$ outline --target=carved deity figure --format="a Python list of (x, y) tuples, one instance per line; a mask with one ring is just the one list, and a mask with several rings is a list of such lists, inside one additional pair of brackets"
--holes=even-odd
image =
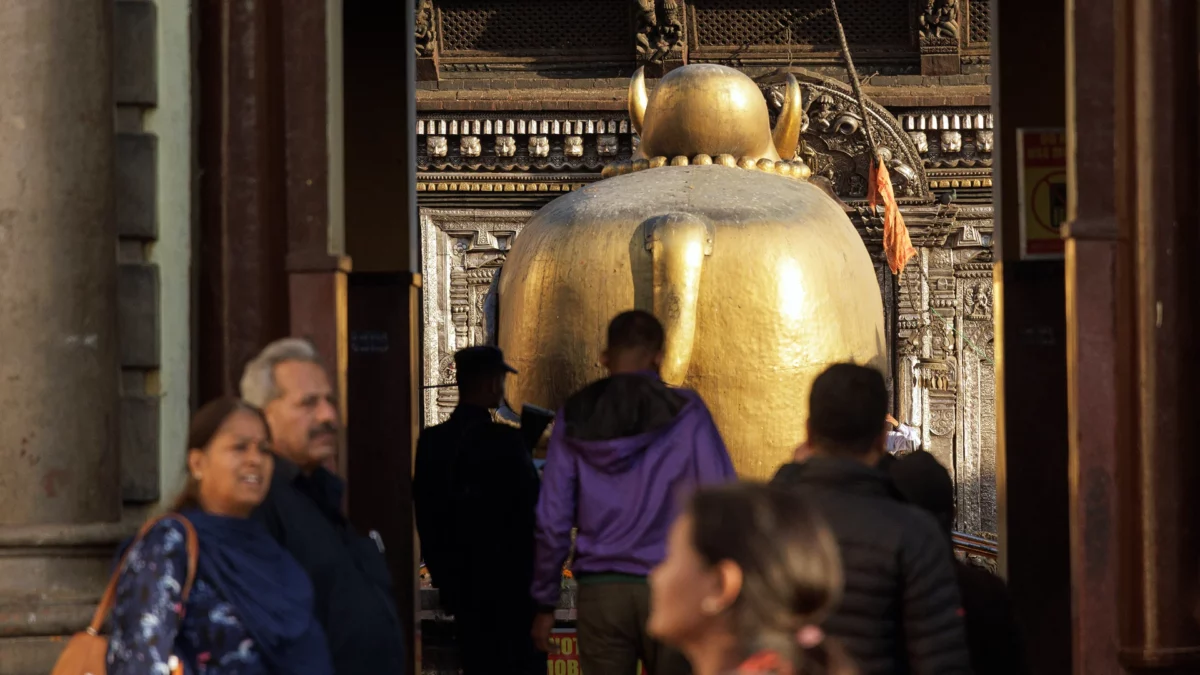
[(577, 158), (583, 156), (584, 149), (582, 136), (567, 136), (564, 140), (564, 156)]
[(516, 141), (514, 137), (509, 135), (504, 135), (496, 137), (496, 154), (501, 157), (513, 157), (516, 153)]
[(979, 130), (976, 134), (976, 148), (979, 153), (989, 153), (993, 152), (994, 134), (993, 130)]
[(811, 103), (807, 114), (811, 127), (819, 133), (831, 133), (836, 132), (848, 136), (853, 135), (861, 128), (862, 118), (854, 112), (838, 110), (836, 102), (833, 97), (827, 94), (822, 94)]
[(548, 137), (544, 136), (531, 136), (529, 139), (529, 155), (532, 157), (548, 157), (550, 147)]
[(909, 134), (917, 148), (919, 153), (924, 154), (929, 151), (928, 138), (925, 131), (911, 131)]
[(415, 54), (419, 57), (427, 57), (432, 56), (436, 39), (436, 35), (433, 16), (433, 5), (432, 0), (416, 0), (415, 17)]
[(599, 135), (597, 141), (598, 154), (603, 157), (610, 156), (614, 156), (619, 152), (618, 139), (616, 135)]
[(448, 152), (447, 138), (444, 136), (429, 136), (427, 139), (427, 152), (430, 157), (446, 157)]
[(957, 153), (962, 151), (962, 132), (955, 130), (948, 130), (941, 133), (941, 148), (943, 153)]
[(959, 29), (957, 0), (928, 0), (924, 11), (918, 19), (919, 30), (922, 38), (926, 40), (937, 39), (957, 40), (959, 36)]
[(976, 284), (968, 288), (965, 304), (966, 315), (970, 318), (981, 318), (986, 319), (991, 317), (992, 306), (991, 293), (989, 289), (980, 284)]
[(679, 42), (682, 36), (683, 26), (681, 12), (677, 0), (635, 0), (637, 8), (637, 27), (635, 35), (636, 46), (639, 62), (661, 64), (670, 52)]
[(475, 136), (463, 136), (460, 140), (460, 154), (464, 157), (478, 157), (481, 153), (481, 141), (479, 137)]

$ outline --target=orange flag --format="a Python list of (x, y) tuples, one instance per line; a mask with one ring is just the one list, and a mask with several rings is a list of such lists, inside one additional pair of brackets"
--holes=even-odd
[(913, 246), (906, 226), (898, 208), (888, 170), (881, 160), (877, 159), (871, 170), (868, 188), (868, 202), (873, 210), (881, 200), (884, 207), (883, 225), (883, 245), (889, 266), (893, 274), (899, 275), (909, 260), (916, 252)]

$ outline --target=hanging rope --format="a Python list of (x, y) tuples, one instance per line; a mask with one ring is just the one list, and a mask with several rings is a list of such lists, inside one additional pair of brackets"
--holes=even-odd
[(837, 9), (836, 0), (829, 0), (840, 43), (842, 55), (848, 74), (862, 117), (865, 132), (873, 162), (877, 154), (876, 144), (871, 126), (869, 122), (868, 113), (857, 72), (854, 66), (842, 23)]
[[(863, 122), (864, 129), (873, 163), (880, 161), (872, 127), (869, 121), (868, 112), (861, 86), (837, 8), (836, 0), (830, 0), (830, 6), (836, 27), (843, 59)], [(941, 320), (983, 361), (994, 367), (995, 361), (968, 337), (960, 332), (952, 319), (943, 316), (932, 306), (927, 309), (934, 316)], [(924, 284), (929, 285), (930, 281), (923, 267), (918, 263), (918, 272)], [(921, 310), (913, 305), (910, 298), (911, 309), (920, 315)], [(922, 332), (928, 327), (922, 326), (917, 330)]]

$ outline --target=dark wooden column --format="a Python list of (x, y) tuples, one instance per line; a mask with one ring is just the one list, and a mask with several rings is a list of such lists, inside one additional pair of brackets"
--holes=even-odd
[(1117, 389), (1118, 334), (1117, 299), (1118, 240), (1116, 222), (1114, 132), (1116, 117), (1114, 0), (1067, 0), (1067, 111), (1070, 172), (1066, 256), (1066, 278), (1070, 463), (1071, 572), (1074, 672), (1083, 675), (1108, 675), (1122, 672), (1117, 661), (1117, 419), (1131, 404)]
[[(349, 421), (346, 403), (347, 335), (346, 283), (351, 261), (344, 254), (344, 197), (341, 98), (341, 18), (326, 0), (288, 0), (285, 11), (280, 14), (282, 37), (281, 49), (285, 139), (288, 302), (291, 334), (311, 339), (322, 355), (338, 390), (343, 420)], [(345, 477), (346, 459), (344, 451), (338, 458), (337, 469)]]
[(998, 444), (997, 461), (1001, 568), (1008, 581), (1018, 622), (1023, 628), (1035, 674), (1060, 675), (1071, 670), (1068, 463), (1064, 269), (1062, 261), (1029, 261), (1020, 259), (1018, 160), (1016, 148), (1017, 128), (1065, 127), (1064, 0), (1008, 0), (992, 4), (993, 107), (996, 117), (996, 195), (997, 263), (995, 267)]
[(198, 404), (220, 395), (236, 393), (244, 364), (268, 342), (288, 333), (287, 278), (283, 269), (287, 243), (285, 224), (286, 208), (281, 151), (284, 130), (280, 92), (279, 33), (275, 14), (278, 3), (261, 0), (216, 0), (197, 3), (199, 92), (200, 226), (196, 241), (197, 290), (195, 316), (198, 335), (195, 374)]
[(1119, 238), (1117, 316), (1121, 326), (1117, 391), (1127, 395), (1118, 400), (1119, 459), (1116, 472), (1121, 504), (1118, 545), (1120, 570), (1118, 602), (1121, 662), (1133, 672), (1196, 672), (1200, 667), (1200, 529), (1196, 525), (1200, 457), (1196, 449), (1196, 417), (1200, 401), (1200, 363), (1195, 344), (1200, 325), (1200, 268), (1195, 261), (1200, 245), (1200, 222), (1195, 205), (1200, 186), (1197, 158), (1200, 154), (1200, 75), (1197, 3), (1162, 0), (1119, 0), (1117, 19), (1119, 125), (1117, 129), (1117, 205)]
[[(416, 213), (415, 59), (413, 3), (345, 2), (346, 249), (356, 263), (349, 285), (349, 324), (350, 346), (347, 396), (351, 412), (348, 439), (349, 516), (358, 528), (378, 530), (385, 544), (398, 609), (406, 628), (412, 672), (421, 672), (417, 660), (421, 625), (416, 621), (418, 606), (417, 553), (411, 492), (413, 453), (419, 425), (420, 283), (418, 228)], [(433, 3), (423, 2), (419, 4), (428, 12)]]

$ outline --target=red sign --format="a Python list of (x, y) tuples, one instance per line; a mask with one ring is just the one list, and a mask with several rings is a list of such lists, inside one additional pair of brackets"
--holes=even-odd
[[(547, 660), (547, 675), (582, 675), (582, 669), (579, 662), (577, 633), (574, 629), (558, 629), (553, 632), (550, 641), (553, 649), (557, 648), (558, 653), (549, 654)], [(637, 670), (637, 675), (647, 675), (640, 661)]]

